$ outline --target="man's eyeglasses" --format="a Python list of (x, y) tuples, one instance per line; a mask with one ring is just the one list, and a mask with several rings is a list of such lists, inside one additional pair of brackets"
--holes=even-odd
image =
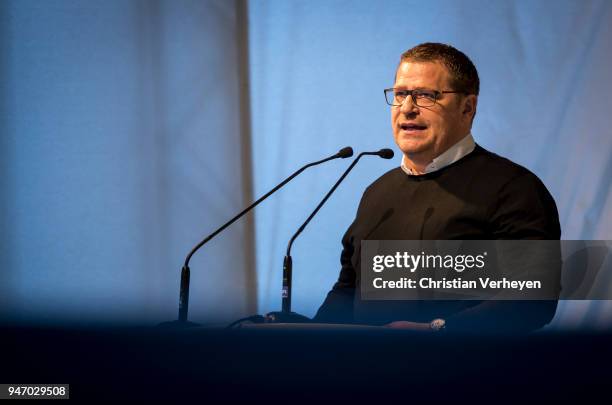
[(420, 107), (429, 107), (434, 106), (441, 95), (448, 93), (461, 93), (465, 94), (465, 92), (459, 91), (440, 91), (425, 89), (416, 89), (412, 90), (388, 88), (389, 89), (384, 89), (385, 98), (388, 105), (397, 107), (402, 106), (405, 100), (410, 95), (414, 104)]

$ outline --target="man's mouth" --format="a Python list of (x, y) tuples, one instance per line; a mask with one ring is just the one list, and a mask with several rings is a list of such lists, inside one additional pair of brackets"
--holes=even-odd
[(401, 124), (400, 125), (400, 129), (404, 131), (421, 131), (426, 129), (428, 127), (427, 126), (411, 123), (403, 123)]

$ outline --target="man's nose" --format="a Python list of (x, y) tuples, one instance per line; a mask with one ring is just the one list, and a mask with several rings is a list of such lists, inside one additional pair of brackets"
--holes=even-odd
[(400, 107), (400, 111), (404, 114), (414, 114), (418, 112), (418, 106), (414, 103), (414, 99), (411, 95), (406, 97)]

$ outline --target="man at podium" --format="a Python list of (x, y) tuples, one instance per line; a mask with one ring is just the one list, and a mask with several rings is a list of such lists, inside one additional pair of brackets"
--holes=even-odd
[(360, 294), (361, 240), (455, 240), (532, 239), (559, 240), (561, 233), (556, 205), (551, 195), (537, 176), (525, 168), (478, 146), (472, 135), (471, 128), (477, 109), (479, 89), (479, 77), (475, 66), (465, 54), (451, 46), (437, 43), (423, 43), (402, 54), (393, 87), (384, 91), (390, 110), (394, 140), (403, 154), (401, 165), (381, 176), (365, 190), (354, 220), (342, 238), (341, 269), (338, 279), (314, 318), (315, 322), (372, 324), (417, 329), (499, 333), (510, 332), (524, 333), (541, 328), (554, 317), (557, 301), (475, 301), (471, 300), (383, 301), (362, 300)]

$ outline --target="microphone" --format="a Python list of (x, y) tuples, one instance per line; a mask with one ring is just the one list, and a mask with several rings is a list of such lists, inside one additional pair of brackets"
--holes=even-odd
[(394, 157), (394, 152), (390, 149), (386, 148), (373, 153), (375, 155), (377, 155), (384, 159), (390, 159)]
[(282, 312), (271, 312), (266, 315), (266, 322), (310, 322), (309, 318), (291, 311), (292, 266), (291, 249), (296, 238), (297, 238), (339, 185), (362, 157), (366, 155), (375, 155), (385, 159), (390, 159), (394, 156), (394, 152), (390, 149), (385, 148), (375, 152), (363, 152), (359, 154), (317, 206), (314, 210), (289, 241), (284, 259), (283, 266), (282, 306)]
[(345, 158), (352, 157), (353, 155), (353, 149), (350, 147), (344, 147), (335, 155), (334, 156), (338, 158)]
[[(350, 147), (344, 147), (337, 153), (331, 156), (321, 160), (307, 164), (299, 169), (276, 186), (271, 190), (239, 213), (196, 245), (189, 253), (186, 257), (184, 264), (181, 270), (180, 292), (179, 303), (179, 315), (178, 322), (184, 325), (196, 325), (187, 321), (189, 296), (190, 274), (189, 262), (191, 258), (199, 249), (232, 224), (290, 181), (308, 168), (318, 165), (337, 158), (347, 158), (353, 156), (353, 149)], [(174, 322), (168, 322), (171, 324)]]

